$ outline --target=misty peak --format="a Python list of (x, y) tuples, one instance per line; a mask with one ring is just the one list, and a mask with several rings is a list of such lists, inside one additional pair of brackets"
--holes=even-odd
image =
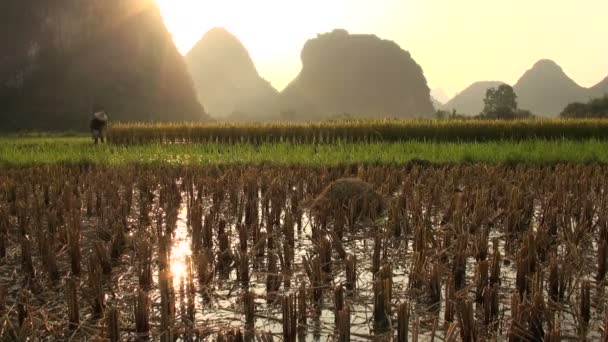
[(552, 68), (556, 69), (557, 68), (561, 69), (561, 67), (554, 61), (550, 59), (541, 59), (535, 63), (533, 67), (534, 68)]
[(240, 42), (236, 36), (230, 32), (225, 28), (221, 27), (214, 27), (204, 34), (202, 38), (201, 37), (201, 41), (207, 40), (218, 39), (229, 41), (235, 41), (240, 43)]
[(541, 59), (534, 64), (532, 68), (527, 72), (538, 73), (548, 75), (552, 74), (555, 75), (562, 75), (567, 77), (561, 66), (554, 61), (549, 59)]
[(226, 29), (222, 27), (215, 27), (205, 33), (199, 41), (191, 50), (187, 55), (206, 53), (210, 52), (206, 50), (218, 50), (227, 54), (233, 55), (238, 52), (241, 58), (242, 57), (249, 54), (246, 49), (238, 38)]
[(234, 117), (238, 115), (240, 119), (259, 119), (263, 116), (276, 111), (274, 103), (278, 93), (267, 81), (261, 78), (248, 51), (237, 37), (224, 28), (216, 27), (207, 32), (185, 57), (192, 75), (199, 99), (210, 113), (217, 117)]

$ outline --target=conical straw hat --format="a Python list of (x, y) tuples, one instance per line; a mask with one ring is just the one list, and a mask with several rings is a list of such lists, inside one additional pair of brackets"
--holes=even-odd
[(103, 111), (99, 111), (101, 112), (96, 112), (94, 115), (95, 118), (99, 120), (104, 122), (108, 120), (108, 118), (105, 112)]

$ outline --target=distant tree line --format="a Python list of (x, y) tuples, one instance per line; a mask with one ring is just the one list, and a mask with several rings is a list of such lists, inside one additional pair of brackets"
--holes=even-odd
[(560, 116), (564, 118), (608, 118), (608, 94), (603, 95), (605, 96), (599, 98), (593, 99), (586, 103), (575, 102), (568, 105), (562, 112)]
[[(517, 96), (511, 86), (504, 84), (496, 88), (491, 88), (487, 90), (484, 102), (484, 109), (478, 116), (468, 116), (457, 113), (455, 109), (451, 112), (440, 110), (436, 111), (435, 116), (438, 119), (502, 119), (504, 120), (534, 118), (535, 116), (530, 111), (518, 108)], [(608, 118), (608, 93), (602, 97), (593, 99), (586, 103), (575, 102), (568, 104), (559, 116), (563, 118)]]
[[(496, 88), (490, 88), (486, 91), (486, 95), (484, 101), (484, 110), (478, 115), (471, 118), (476, 119), (501, 119), (506, 120), (519, 119), (534, 118), (534, 115), (530, 111), (518, 108), (517, 97), (516, 93), (510, 85), (504, 84)], [(437, 111), (435, 116), (439, 119), (458, 119), (467, 118), (463, 115), (459, 114), (454, 110), (450, 113), (443, 111)]]

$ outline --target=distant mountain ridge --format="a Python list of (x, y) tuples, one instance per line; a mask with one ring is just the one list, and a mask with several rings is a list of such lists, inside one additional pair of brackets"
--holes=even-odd
[(90, 112), (95, 106), (107, 109), (112, 121), (166, 121), (201, 120), (206, 118), (203, 108), (198, 102), (184, 60), (178, 52), (153, 0), (59, 0), (47, 1), (25, 0), (3, 0), (0, 5), (4, 20), (0, 25), (0, 101), (0, 128), (4, 130), (22, 129), (87, 130)]
[(381, 39), (376, 36), (351, 34), (344, 30), (335, 30), (330, 33), (321, 34), (306, 43), (301, 54), (303, 68), (296, 79), (292, 81), (280, 95), (280, 107), (284, 118), (293, 119), (321, 118), (333, 115), (346, 114), (369, 117), (393, 117), (408, 118), (430, 116), (433, 111), (429, 88), (421, 67), (414, 61), (409, 53), (391, 41)]
[[(576, 102), (585, 102), (591, 98), (602, 96), (608, 89), (608, 78), (591, 88), (585, 88), (579, 85), (570, 78), (557, 63), (551, 60), (543, 59), (535, 63), (532, 68), (525, 72), (513, 87), (517, 97), (519, 108), (530, 110), (533, 114), (541, 116), (558, 116), (569, 103)], [(485, 91), (489, 88), (496, 87), (504, 82), (490, 81), (492, 82), (476, 82), (450, 100), (442, 109), (447, 110), (455, 110), (460, 113), (471, 115), (476, 115), (480, 113), (484, 105)]]
[(567, 76), (563, 69), (553, 61), (544, 59), (539, 61), (519, 79), (513, 88), (518, 97), (517, 100), (520, 108), (529, 110), (536, 115), (547, 116), (557, 116), (569, 103), (581, 101), (586, 101), (589, 93), (587, 89), (580, 86)]
[(248, 52), (241, 42), (233, 35), (223, 28), (214, 28), (205, 34), (186, 56), (186, 60), (198, 94), (199, 100), (204, 103), (207, 110), (212, 116), (220, 118), (257, 119), (276, 117), (278, 113), (277, 105), (278, 93), (269, 82), (260, 77)]

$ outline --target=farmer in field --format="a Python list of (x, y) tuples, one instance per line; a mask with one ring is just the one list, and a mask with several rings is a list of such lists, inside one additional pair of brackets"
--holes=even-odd
[(94, 111), (93, 117), (90, 123), (91, 134), (95, 144), (98, 144), (98, 140), (101, 140), (102, 143), (104, 143), (105, 131), (107, 125), (108, 117), (104, 110)]

